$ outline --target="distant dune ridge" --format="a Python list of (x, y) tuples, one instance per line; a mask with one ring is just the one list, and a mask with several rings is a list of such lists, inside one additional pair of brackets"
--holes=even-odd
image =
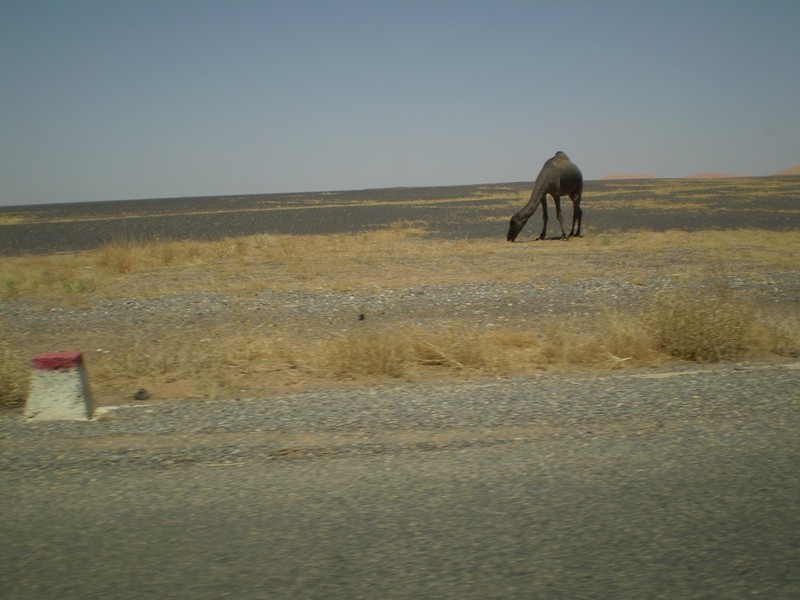
[[(602, 177), (601, 180), (626, 180), (649, 179), (658, 179), (659, 177), (646, 173), (612, 173)], [(722, 172), (700, 172), (683, 177), (689, 179), (718, 179), (743, 177), (743, 175), (734, 174)], [(800, 175), (800, 164), (792, 167), (773, 173), (774, 176), (781, 176)]]
[(800, 165), (796, 165), (796, 166), (785, 169), (774, 174), (778, 176), (795, 175), (800, 175)]

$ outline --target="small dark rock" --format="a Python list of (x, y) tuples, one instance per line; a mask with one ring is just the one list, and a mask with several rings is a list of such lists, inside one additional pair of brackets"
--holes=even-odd
[(140, 388), (133, 396), (133, 400), (142, 401), (150, 399), (151, 395), (149, 391), (144, 388)]

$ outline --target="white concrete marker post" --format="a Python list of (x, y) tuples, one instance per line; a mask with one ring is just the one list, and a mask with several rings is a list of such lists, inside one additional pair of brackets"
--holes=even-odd
[(83, 362), (82, 352), (73, 352), (56, 352), (37, 355), (33, 361), (34, 371), (30, 390), (26, 404), (25, 416), (33, 420), (86, 420), (92, 417), (94, 407)]

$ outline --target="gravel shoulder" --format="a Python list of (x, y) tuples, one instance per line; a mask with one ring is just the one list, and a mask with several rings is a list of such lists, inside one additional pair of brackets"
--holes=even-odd
[(644, 437), (671, 429), (703, 431), (707, 426), (719, 427), (722, 423), (740, 432), (769, 423), (800, 426), (800, 362), (787, 361), (779, 363), (741, 363), (701, 368), (676, 367), (602, 376), (546, 375), (489, 382), (409, 384), (309, 391), (263, 399), (182, 401), (103, 408), (92, 422), (27, 422), (21, 414), (4, 414), (0, 420), (0, 471), (15, 477), (45, 476), (48, 472), (127, 467), (156, 468), (188, 467), (197, 464), (233, 465), (248, 461), (289, 461), (344, 456), (451, 450), (568, 437)]
[[(266, 340), (283, 340), (295, 335), (310, 340), (357, 334), (383, 328), (416, 328), (435, 330), (451, 322), (486, 332), (516, 330), (535, 333), (543, 328), (576, 327), (596, 321), (598, 308), (608, 314), (623, 314), (641, 309), (650, 299), (674, 285), (674, 278), (655, 276), (634, 281), (617, 275), (598, 274), (575, 280), (561, 280), (424, 285), (355, 294), (349, 291), (286, 291), (266, 289), (252, 295), (184, 293), (147, 298), (111, 299), (99, 300), (90, 307), (73, 306), (48, 299), (5, 301), (0, 310), (14, 335), (38, 341), (40, 348), (83, 348), (91, 375), (100, 358), (113, 355), (114, 342), (122, 335), (126, 347), (135, 347), (138, 354), (161, 348), (165, 337), (210, 344), (216, 334), (234, 339), (253, 331)], [(238, 376), (241, 391), (226, 389), (219, 398), (237, 398), (280, 395), (303, 389), (349, 388), (380, 383), (380, 378), (332, 379), (319, 377), (303, 370), (283, 369), (262, 374), (256, 371)], [(761, 273), (757, 280), (745, 274), (725, 276), (726, 285), (745, 296), (770, 315), (797, 315), (800, 294), (800, 272)], [(189, 398), (196, 403), (196, 391), (191, 381), (162, 382), (153, 376), (137, 382), (92, 391), (99, 406), (137, 403), (135, 394), (142, 386), (149, 391), (151, 403), (177, 398)], [(442, 373), (439, 377), (455, 380), (487, 378), (479, 373)], [(602, 376), (617, 364), (607, 363), (587, 372)], [(584, 369), (572, 366), (573, 373)]]

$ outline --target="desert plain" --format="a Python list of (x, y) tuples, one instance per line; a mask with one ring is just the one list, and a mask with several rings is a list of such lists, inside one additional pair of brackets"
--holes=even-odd
[[(583, 198), (583, 237), (561, 242), (555, 211), (549, 199), (548, 240), (538, 241), (543, 211), (537, 211), (515, 244), (504, 241), (508, 220), (529, 198), (530, 182), (444, 187), (169, 199), (0, 207), (0, 327), (2, 331), (0, 394), (5, 405), (18, 406), (25, 394), (31, 358), (42, 351), (84, 351), (93, 393), (101, 405), (168, 399), (260, 397), (317, 387), (401, 384), (421, 380), (466, 380), (559, 372), (608, 374), (623, 369), (669, 369), (687, 362), (706, 365), (737, 360), (795, 360), (800, 351), (800, 176), (698, 180), (587, 181)], [(570, 200), (562, 202), (567, 232), (573, 219)]]

